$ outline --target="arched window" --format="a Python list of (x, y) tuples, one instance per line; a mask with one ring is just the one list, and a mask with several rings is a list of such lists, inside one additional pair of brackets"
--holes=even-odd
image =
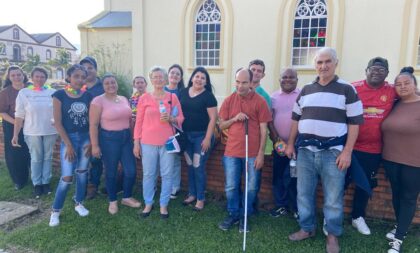
[(20, 61), (21, 61), (21, 47), (18, 45), (14, 45), (13, 48), (13, 61), (17, 62)]
[(64, 75), (64, 70), (62, 68), (58, 68), (56, 71), (56, 79), (61, 80), (63, 79)]
[(33, 56), (33, 48), (32, 47), (28, 47), (27, 50), (27, 55), (29, 56)]
[(47, 49), (46, 52), (46, 60), (50, 60), (51, 58), (51, 50)]
[(325, 46), (327, 26), (327, 8), (325, 0), (300, 0), (297, 6), (295, 14), (293, 36), (292, 61), (292, 65), (297, 66), (306, 66), (311, 65), (311, 62), (316, 51), (320, 48)]
[(0, 55), (6, 55), (6, 45), (4, 43), (0, 43)]
[(20, 38), (19, 33), (19, 29), (15, 28), (13, 30), (13, 39), (18, 40), (19, 40), (19, 36)]
[(61, 46), (61, 40), (60, 36), (56, 36), (56, 46)]
[(195, 23), (194, 37), (195, 39), (195, 62), (194, 60), (196, 66), (220, 66), (220, 46), (221, 38), (220, 40), (221, 32), (221, 13), (219, 8), (214, 0), (205, 0), (199, 8), (196, 16)]
[(70, 63), (72, 60), (72, 56), (71, 52), (67, 52), (68, 54), (68, 59)]

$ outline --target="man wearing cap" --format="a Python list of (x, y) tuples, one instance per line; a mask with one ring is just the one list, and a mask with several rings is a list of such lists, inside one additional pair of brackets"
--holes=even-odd
[[(87, 91), (94, 97), (101, 95), (104, 93), (103, 85), (100, 79), (97, 75), (97, 62), (93, 57), (87, 56), (81, 60), (80, 63), (82, 65), (87, 69), (88, 74), (86, 78), (85, 83), (87, 87)], [(99, 186), (102, 173), (103, 169), (102, 160), (97, 158), (92, 157), (91, 162), (91, 167), (89, 175), (89, 179), (87, 189), (87, 194), (86, 199), (93, 199), (96, 195)]]
[[(377, 186), (376, 176), (381, 160), (382, 143), (381, 124), (390, 112), (395, 101), (396, 95), (393, 85), (389, 84), (385, 80), (389, 72), (388, 67), (388, 61), (380, 57), (375, 57), (369, 61), (365, 73), (367, 79), (351, 83), (356, 89), (363, 105), (363, 112), (364, 124), (360, 125), (359, 134), (354, 149), (353, 153), (359, 162), (365, 173), (372, 189)], [(365, 210), (368, 203), (369, 196), (367, 192), (356, 186), (353, 199), (352, 220), (352, 226), (356, 228), (361, 234), (370, 235), (371, 232), (365, 221)]]
[[(292, 122), (291, 118), (293, 106), (301, 90), (297, 87), (298, 79), (296, 70), (291, 68), (287, 68), (283, 70), (279, 79), (280, 89), (271, 95), (271, 109), (274, 120), (268, 123), (269, 135), (272, 142), (276, 144), (279, 143), (287, 143), (289, 137), (291, 124)], [(293, 212), (295, 217), (297, 217), (296, 192), (296, 177), (291, 178), (289, 167), (290, 159), (283, 153), (285, 152), (279, 154), (275, 148), (272, 153), (273, 155), (273, 173), (272, 186), (275, 205), (274, 209), (269, 213), (273, 217), (277, 217), (287, 214), (288, 207), (290, 206)]]

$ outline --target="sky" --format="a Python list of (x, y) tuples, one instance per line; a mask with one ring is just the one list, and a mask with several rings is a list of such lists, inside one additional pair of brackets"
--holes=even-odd
[(0, 0), (1, 11), (0, 18), (0, 26), (16, 24), (29, 33), (52, 33), (59, 32), (74, 45), (80, 45), (80, 33), (76, 26), (90, 19), (99, 13), (104, 10), (104, 0)]

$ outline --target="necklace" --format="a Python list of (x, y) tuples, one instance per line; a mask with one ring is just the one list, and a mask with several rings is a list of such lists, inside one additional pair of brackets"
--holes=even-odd
[(45, 84), (41, 87), (37, 87), (32, 84), (27, 87), (28, 88), (32, 90), (36, 91), (38, 91), (36, 92), (46, 90), (51, 88), (51, 86), (49, 85), (45, 85)]
[(81, 89), (77, 90), (71, 87), (71, 85), (67, 84), (64, 89), (69, 93), (75, 95), (79, 95), (85, 92), (87, 88), (86, 89), (86, 85), (83, 85)]

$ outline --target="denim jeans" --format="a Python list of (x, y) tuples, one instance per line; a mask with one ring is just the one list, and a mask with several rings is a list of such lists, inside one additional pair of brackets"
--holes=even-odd
[(123, 198), (131, 198), (136, 176), (136, 167), (135, 158), (133, 152), (133, 142), (132, 142), (130, 130), (126, 129), (118, 131), (109, 131), (104, 129), (100, 129), (99, 136), (99, 141), (102, 154), (102, 159), (106, 172), (106, 185), (108, 197), (110, 202), (117, 200), (116, 191), (117, 193), (117, 171), (119, 163), (122, 165), (124, 178), (123, 179)]
[(288, 189), (291, 181), (289, 164), (290, 160), (287, 156), (281, 156), (275, 151), (273, 151), (273, 171), (272, 186), (273, 194), (276, 208), (284, 207), (287, 208), (289, 204), (289, 198)]
[(103, 163), (101, 158), (94, 157), (92, 156), (90, 160), (91, 166), (89, 173), (89, 183), (95, 185), (97, 189), (98, 189), (103, 170)]
[(336, 164), (336, 158), (341, 152), (335, 149), (329, 150), (325, 150), (313, 152), (305, 148), (300, 148), (297, 157), (297, 180), (298, 198), (297, 198), (299, 214), (299, 223), (301, 228), (306, 232), (314, 231), (316, 226), (316, 214), (315, 210), (316, 196), (316, 191), (318, 180), (318, 176), (320, 176), (322, 183), (324, 198), (323, 210), (326, 223), (325, 227), (328, 233), (337, 236), (342, 235), (344, 185), (346, 170), (339, 170)]
[[(62, 140), (60, 149), (61, 169), (61, 177), (57, 187), (54, 201), (52, 207), (54, 211), (59, 211), (63, 208), (66, 195), (69, 188), (72, 183), (72, 178), (75, 171), (76, 175), (76, 190), (74, 200), (76, 203), (80, 203), (84, 200), (86, 191), (87, 177), (88, 168), (90, 157), (85, 156), (85, 147), (90, 143), (89, 134), (88, 132), (84, 133), (79, 133), (69, 133), (68, 136), (70, 140), (76, 156), (75, 160), (71, 162), (65, 158), (67, 149), (68, 148)], [(66, 180), (66, 179), (71, 178), (70, 180)]]
[(158, 164), (160, 168), (161, 182), (160, 207), (166, 207), (169, 203), (172, 185), (172, 180), (173, 172), (172, 174), (174, 159), (177, 154), (169, 154), (166, 150), (165, 146), (160, 146), (144, 144), (141, 144), (142, 152), (143, 180), (143, 194), (145, 205), (152, 205), (156, 189), (156, 185), (158, 173)]
[(31, 158), (31, 176), (32, 182), (34, 186), (39, 185), (45, 184), (49, 184), (52, 174), (52, 165), (53, 149), (58, 135), (54, 134), (52, 135), (36, 136), (24, 135), (24, 138), (29, 150)]
[(181, 187), (181, 157), (179, 154), (174, 156), (174, 163), (172, 173), (172, 189), (171, 193), (175, 194), (175, 193), (179, 191)]
[[(244, 214), (245, 198), (245, 191), (241, 191), (241, 177), (243, 172), (245, 172), (245, 158), (242, 158), (225, 156), (223, 158), (223, 163), (225, 174), (225, 189), (227, 200), (227, 209), (229, 216), (230, 216), (236, 219), (240, 218), (240, 216)], [(248, 215), (252, 215), (255, 211), (253, 205), (257, 196), (260, 183), (261, 179), (261, 170), (256, 170), (254, 166), (255, 157), (248, 158), (248, 199), (247, 203)]]
[(186, 149), (184, 153), (187, 165), (188, 165), (188, 183), (189, 195), (197, 198), (198, 200), (203, 201), (205, 200), (206, 178), (205, 164), (209, 156), (212, 147), (214, 143), (214, 137), (212, 137), (211, 142), (210, 149), (206, 152), (201, 152), (201, 144), (205, 137), (206, 132), (186, 132), (188, 142)]

